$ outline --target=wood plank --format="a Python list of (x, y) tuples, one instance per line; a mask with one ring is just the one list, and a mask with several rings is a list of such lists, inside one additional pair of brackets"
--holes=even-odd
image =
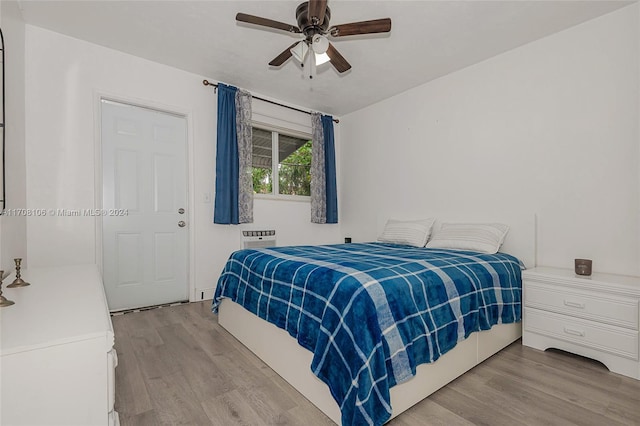
[(296, 425), (315, 426), (335, 426), (334, 422), (316, 408), (309, 401), (305, 399), (306, 403), (297, 406), (289, 410), (288, 413), (291, 417), (292, 424)]
[(526, 383), (518, 382), (504, 375), (498, 375), (488, 383), (488, 386), (496, 391), (510, 396), (509, 400), (523, 408), (523, 417), (528, 419), (537, 424), (563, 424), (595, 425), (608, 425), (613, 426), (620, 423), (611, 418), (585, 408), (579, 404), (569, 403), (544, 392), (533, 388)]
[(201, 402), (202, 406), (210, 420), (213, 424), (228, 425), (261, 426), (268, 424), (256, 413), (252, 407), (238, 390), (233, 390), (217, 397), (212, 400)]
[[(531, 388), (591, 411), (603, 413), (611, 397), (610, 387), (600, 385), (591, 381), (585, 383), (582, 379), (564, 370), (557, 371), (555, 368), (538, 364), (525, 359), (516, 364), (504, 357), (487, 360), (478, 374), (490, 375), (494, 376), (505, 375), (512, 381), (516, 378), (519, 383), (524, 383)], [(546, 369), (547, 374), (541, 374), (541, 368)]]
[(229, 374), (213, 365), (213, 360), (202, 348), (199, 342), (191, 336), (181, 324), (172, 324), (158, 329), (159, 334), (165, 343), (163, 350), (171, 354), (171, 358), (179, 361), (180, 371), (185, 378), (196, 395), (199, 401), (220, 395), (234, 389), (233, 381)]
[[(217, 317), (210, 312), (211, 300), (114, 317), (113, 321), (120, 364), (116, 371), (116, 409), (120, 412), (122, 425), (170, 424), (225, 425), (229, 424), (252, 425), (269, 424), (319, 426), (333, 424), (328, 418), (217, 323)], [(560, 351), (540, 351), (523, 346), (517, 341), (391, 421), (390, 426), (453, 425), (510, 425), (549, 424), (596, 425), (640, 425), (640, 381), (611, 373), (601, 363)]]
[(132, 346), (128, 336), (124, 334), (118, 334), (115, 346), (118, 357), (118, 365), (115, 372), (116, 373), (117, 391), (115, 395), (115, 402), (116, 406), (121, 407), (120, 415), (127, 416), (134, 416), (152, 410), (152, 406), (145, 382)]
[(147, 385), (154, 409), (155, 414), (159, 424), (168, 425), (205, 425), (210, 424), (210, 420), (198, 401), (197, 396), (181, 372), (172, 373), (148, 379)]
[(424, 425), (435, 426), (473, 426), (473, 423), (461, 417), (427, 398), (387, 424), (390, 426), (398, 426), (402, 425), (413, 426), (420, 426)]
[(121, 412), (119, 416), (121, 426), (155, 426), (161, 424), (157, 418), (154, 410), (151, 410), (135, 415), (123, 415)]
[(467, 394), (468, 389), (462, 384), (457, 386), (445, 386), (428, 398), (460, 417), (474, 424), (479, 425), (506, 426), (527, 425), (525, 419), (513, 417), (503, 411), (501, 406), (487, 403)]

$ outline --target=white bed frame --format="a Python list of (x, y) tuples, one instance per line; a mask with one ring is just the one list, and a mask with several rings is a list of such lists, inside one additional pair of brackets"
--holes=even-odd
[[(229, 299), (224, 299), (219, 308), (218, 320), (220, 325), (228, 331), (337, 424), (341, 424), (341, 414), (337, 404), (331, 395), (328, 386), (314, 375), (310, 368), (313, 354), (301, 346), (285, 331), (251, 313)], [(521, 337), (522, 333), (521, 323), (496, 325), (490, 330), (473, 333), (464, 341), (432, 363), (418, 366), (416, 376), (405, 382), (391, 388), (392, 418), (398, 415)], [(535, 266), (535, 217), (522, 223), (504, 222), (510, 224), (511, 229), (501, 251), (513, 254), (522, 260), (528, 268)]]

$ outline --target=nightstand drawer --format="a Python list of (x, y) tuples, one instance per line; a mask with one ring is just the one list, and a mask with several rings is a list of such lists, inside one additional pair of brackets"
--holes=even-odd
[(627, 358), (638, 360), (638, 332), (623, 328), (580, 319), (564, 315), (548, 312), (526, 307), (525, 312), (524, 330), (581, 345)]
[(594, 292), (580, 290), (554, 285), (550, 285), (527, 280), (525, 287), (524, 298), (525, 306), (535, 308), (606, 323), (631, 329), (638, 330), (638, 318), (639, 312), (637, 299), (614, 295), (598, 294)]

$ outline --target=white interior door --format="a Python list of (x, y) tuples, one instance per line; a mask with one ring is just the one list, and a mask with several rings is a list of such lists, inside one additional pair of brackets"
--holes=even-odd
[(187, 197), (186, 118), (145, 108), (102, 100), (101, 110), (103, 198), (102, 227), (103, 255), (103, 278), (110, 311), (188, 300), (188, 262)]

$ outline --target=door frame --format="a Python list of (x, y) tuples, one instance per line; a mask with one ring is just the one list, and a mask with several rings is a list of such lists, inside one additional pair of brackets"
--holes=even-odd
[[(197, 300), (195, 296), (195, 224), (194, 216), (195, 208), (195, 202), (193, 194), (194, 182), (193, 115), (191, 110), (173, 105), (168, 105), (146, 99), (142, 99), (94, 90), (93, 100), (94, 116), (94, 209), (103, 209), (102, 140), (102, 100), (110, 101), (152, 110), (181, 117), (186, 120), (187, 136), (186, 140), (187, 176), (187, 215), (188, 231), (187, 254), (188, 263), (187, 268), (188, 302), (193, 302)], [(95, 261), (101, 275), (103, 275), (103, 221), (101, 216), (95, 216)]]

